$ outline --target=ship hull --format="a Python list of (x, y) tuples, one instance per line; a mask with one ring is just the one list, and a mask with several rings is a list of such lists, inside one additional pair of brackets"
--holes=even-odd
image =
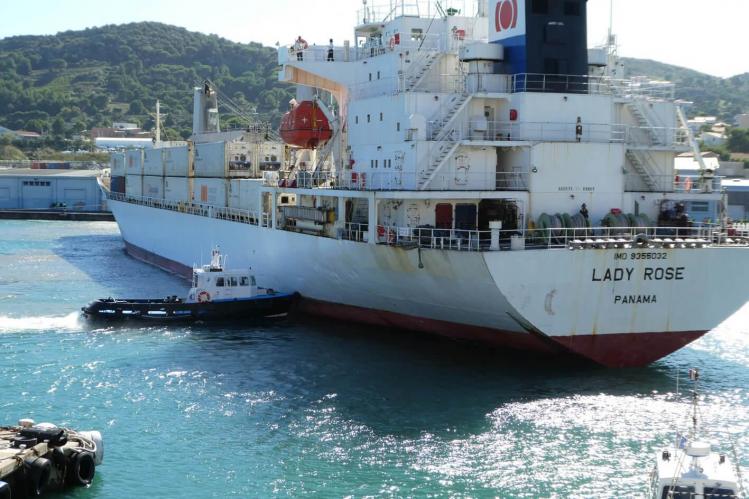
[(745, 304), (749, 289), (733, 272), (749, 254), (746, 248), (715, 248), (646, 250), (539, 250), (488, 252), (415, 250), (318, 237), (115, 201), (109, 201), (131, 255), (184, 276), (217, 243), (235, 265), (251, 265), (256, 271), (259, 283), (275, 288), (298, 291), (304, 297), (302, 308), (316, 314), (384, 326), (402, 328), (544, 354), (569, 354), (609, 367), (644, 366), (694, 341)]

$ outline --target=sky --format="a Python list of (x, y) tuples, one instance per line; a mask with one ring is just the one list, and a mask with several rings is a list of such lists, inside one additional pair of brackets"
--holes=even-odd
[[(311, 43), (326, 44), (330, 37), (338, 43), (351, 38), (357, 10), (361, 7), (361, 0), (128, 0), (121, 1), (65, 0), (35, 0), (27, 2), (0, 0), (0, 37), (28, 34), (53, 34), (57, 32), (104, 25), (141, 21), (156, 21), (184, 27), (190, 30), (219, 35), (230, 40), (246, 43), (252, 41), (271, 46), (277, 43), (290, 44), (298, 34)], [(618, 37), (620, 55), (627, 57), (647, 58), (723, 77), (749, 72), (749, 56), (746, 51), (749, 40), (749, 0), (588, 0), (588, 39), (591, 46), (603, 44), (609, 25), (609, 3), (613, 2), (613, 28)], [(473, 4), (472, 0), (442, 0), (442, 5), (460, 7)], [(389, 5), (392, 0), (369, 0), (370, 5)]]

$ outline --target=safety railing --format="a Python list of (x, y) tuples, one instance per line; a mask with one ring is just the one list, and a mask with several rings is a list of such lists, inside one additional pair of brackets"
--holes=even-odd
[(646, 127), (628, 126), (626, 129), (626, 142), (629, 144), (646, 144), (660, 146), (678, 146), (689, 147), (689, 142), (688, 131), (682, 128), (668, 127)]
[[(613, 142), (620, 143), (625, 141), (627, 129), (626, 125), (618, 124), (606, 124), (588, 123), (583, 125), (581, 134), (577, 136), (577, 123), (531, 122), (515, 122), (476, 120), (460, 124), (452, 127), (450, 138), (456, 140), (483, 141), (519, 141), (592, 142)], [(430, 131), (439, 126), (439, 122), (429, 122), (427, 126), (428, 136), (430, 136)]]
[(644, 249), (663, 248), (667, 249), (682, 248), (696, 249), (709, 245), (732, 245), (749, 246), (749, 238), (742, 238), (734, 232), (732, 236), (716, 225), (705, 224), (694, 227), (615, 227), (571, 228), (469, 230), (426, 227), (405, 227), (377, 225), (377, 243), (401, 247), (464, 251), (494, 251), (548, 249), (563, 248), (579, 250), (584, 249)]
[[(271, 187), (311, 189), (332, 189), (362, 191), (387, 191), (391, 190), (408, 191), (418, 190), (425, 174), (417, 173), (404, 173), (399, 170), (392, 169), (391, 171), (375, 172), (356, 172), (345, 170), (339, 173), (323, 172), (264, 172), (263, 185)], [(434, 175), (425, 190), (523, 191), (528, 189), (529, 171), (500, 172), (490, 171), (472, 172), (467, 168), (458, 167), (448, 172)]]
[(119, 193), (110, 192), (107, 199), (183, 213), (200, 216), (255, 225), (259, 225), (260, 221), (256, 213), (252, 211), (226, 207), (222, 207), (199, 203), (176, 201), (156, 198), (137, 196)]
[(585, 75), (567, 75), (523, 73), (512, 75), (510, 92), (568, 93), (613, 95), (625, 98), (639, 97), (643, 96), (652, 98), (673, 99), (675, 94), (675, 85), (667, 82), (653, 82), (639, 79), (623, 80), (618, 80), (607, 77), (601, 77)]
[(360, 242), (367, 242), (368, 236), (368, 224), (359, 223), (345, 222), (343, 230), (341, 236), (343, 239)]
[[(502, 230), (447, 229), (430, 227), (405, 227), (378, 225), (376, 232), (376, 243), (411, 248), (425, 248), (462, 251), (490, 251), (561, 248), (576, 249), (599, 249), (666, 248), (698, 248), (707, 245), (732, 246), (749, 246), (749, 225), (735, 225), (726, 229), (714, 224), (701, 224), (693, 226), (644, 227), (547, 228)], [(189, 214), (271, 228), (271, 213), (262, 212), (259, 217), (251, 211), (200, 204), (179, 202), (109, 192), (108, 199)], [(339, 238), (360, 242), (368, 242), (368, 223), (346, 223), (339, 233)]]
[(625, 191), (630, 192), (672, 192), (690, 194), (706, 194), (720, 192), (722, 187), (722, 177), (715, 176), (711, 177), (668, 175), (651, 175), (652, 187), (647, 186), (642, 176), (634, 172), (631, 172), (625, 175)]

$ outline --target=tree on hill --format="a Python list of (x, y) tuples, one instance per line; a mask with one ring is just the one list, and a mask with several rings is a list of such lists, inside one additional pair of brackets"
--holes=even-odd
[[(50, 36), (16, 36), (0, 40), (0, 124), (20, 128), (29, 122), (38, 129), (43, 125), (40, 120), (46, 120), (46, 129), (63, 108), (78, 109), (79, 114), (64, 119), (70, 124), (79, 118), (90, 126), (109, 125), (116, 119), (140, 122), (158, 98), (174, 120), (173, 126), (177, 136), (184, 136), (184, 130), (191, 128), (192, 88), (211, 78), (223, 95), (241, 95), (242, 108), (258, 110), (257, 119), (278, 122), (288, 100), (293, 96), (290, 87), (278, 83), (276, 73), (276, 50), (255, 43), (240, 44), (212, 35), (206, 35), (167, 25), (147, 22), (63, 32)], [(41, 112), (46, 116), (13, 116), (19, 112), (24, 113), (32, 111)], [(225, 119), (232, 118), (231, 114), (222, 109)]]

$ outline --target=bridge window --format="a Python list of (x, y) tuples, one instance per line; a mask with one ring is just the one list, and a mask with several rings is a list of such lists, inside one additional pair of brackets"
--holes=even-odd
[(249, 286), (249, 277), (247, 276), (242, 276), (240, 279), (240, 286)]
[(238, 284), (237, 279), (235, 276), (231, 276), (233, 277), (228, 278), (230, 287), (236, 287)]
[(224, 278), (222, 277), (218, 277), (216, 280), (216, 286), (219, 287), (224, 287), (225, 283)]

